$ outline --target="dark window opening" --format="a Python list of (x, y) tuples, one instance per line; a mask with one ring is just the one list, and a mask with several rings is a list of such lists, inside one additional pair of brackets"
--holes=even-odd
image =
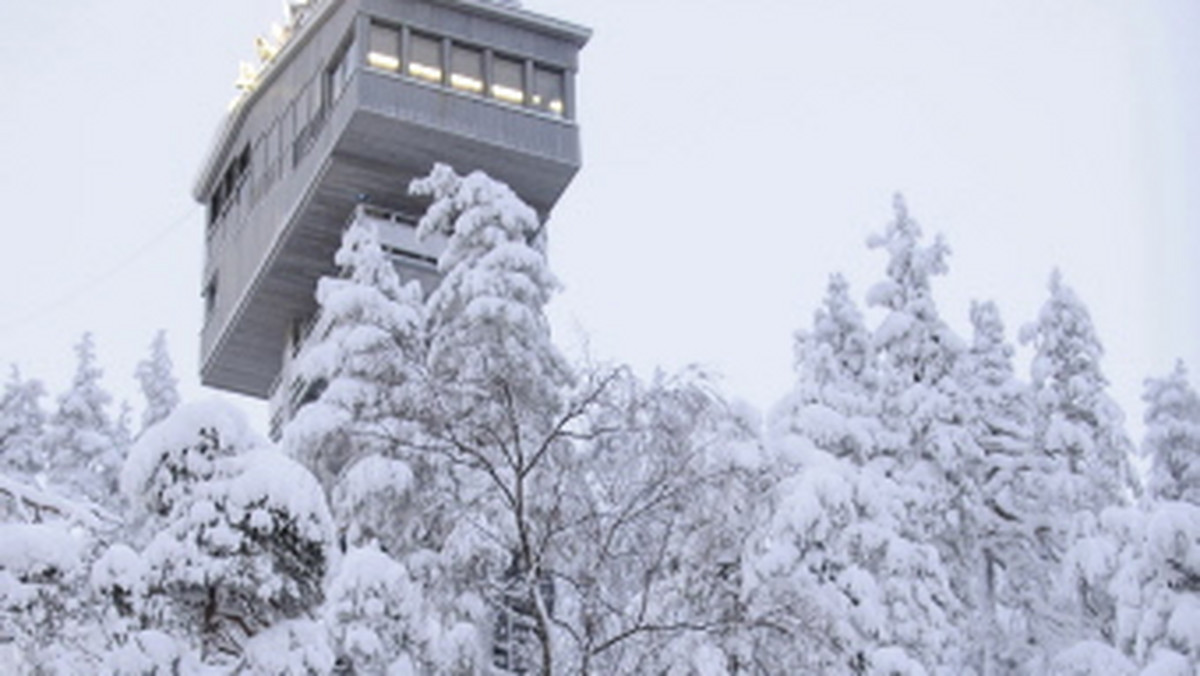
[(232, 160), (215, 187), (209, 202), (209, 222), (208, 232), (210, 236), (214, 233), (217, 222), (221, 220), (232, 206), (238, 202), (251, 164), (251, 148), (248, 143), (239, 154)]
[(217, 288), (217, 277), (215, 273), (205, 286), (202, 294), (204, 301), (204, 318), (206, 323), (211, 318), (215, 310), (216, 304)]
[(348, 85), (352, 71), (352, 65), (349, 57), (350, 45), (345, 45), (335, 58), (327, 76), (327, 95), (326, 100), (329, 105), (336, 103)]

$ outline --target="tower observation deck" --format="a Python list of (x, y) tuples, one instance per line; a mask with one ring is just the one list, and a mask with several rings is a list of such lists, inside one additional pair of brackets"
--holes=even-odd
[(417, 241), (412, 230), (425, 205), (406, 193), (411, 178), (426, 175), (436, 161), (448, 164), (461, 174), (479, 169), (508, 184), (545, 219), (580, 167), (579, 131), (575, 118), (575, 82), (578, 54), (591, 35), (588, 29), (504, 4), (479, 0), (308, 0), (274, 42), (260, 41), (261, 68), (243, 74), (243, 92), (225, 119), (194, 186), (193, 196), (207, 208), (200, 371), (203, 384), (264, 399), (287, 387), (284, 369), (316, 310), (315, 287), (320, 276), (336, 274), (333, 258), (346, 223), (353, 218), (374, 218), (381, 226), (381, 238), (402, 276), (435, 283), (439, 241)]

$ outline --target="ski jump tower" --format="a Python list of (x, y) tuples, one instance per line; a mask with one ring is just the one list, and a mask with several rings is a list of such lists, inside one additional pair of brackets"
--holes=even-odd
[(302, 344), (316, 310), (314, 295), (318, 278), (337, 273), (332, 260), (347, 222), (360, 218), (378, 221), (383, 242), (403, 278), (422, 278), (427, 289), (437, 280), (435, 261), (441, 243), (416, 240), (413, 227), (424, 205), (406, 193), (410, 179), (427, 174), (435, 162), (446, 162), (462, 175), (478, 168), (508, 184), (545, 219), (580, 167), (579, 129), (575, 120), (575, 82), (578, 54), (591, 35), (586, 28), (523, 10), (509, 0), (288, 0), (288, 23), (257, 42), (259, 64), (242, 65), (236, 97), (194, 185), (194, 197), (207, 207), (206, 254), (202, 284), (204, 322), (201, 334), (201, 381), (208, 386), (271, 400), (273, 435), (305, 397), (308, 385), (291, 379), (288, 364)]

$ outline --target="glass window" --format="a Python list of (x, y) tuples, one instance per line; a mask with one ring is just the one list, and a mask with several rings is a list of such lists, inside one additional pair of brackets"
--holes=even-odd
[(277, 118), (272, 125), (269, 133), (270, 135), (269, 145), (271, 149), (272, 159), (272, 166), (271, 170), (272, 180), (278, 179), (282, 175), (283, 159), (285, 151), (281, 131), (281, 121)]
[(524, 69), (524, 62), (501, 56), (495, 56), (493, 60), (493, 67), (491, 93), (494, 98), (516, 104), (523, 104), (525, 100)]
[(203, 291), (205, 314), (205, 321), (211, 318), (216, 306), (217, 284), (217, 277), (215, 272), (210, 278)]
[(483, 76), (483, 52), (477, 49), (456, 44), (451, 49), (451, 68), (450, 83), (453, 88), (478, 93), (482, 93), (484, 89)]
[(370, 67), (397, 72), (400, 68), (399, 46), (400, 42), (400, 31), (391, 28), (373, 23), (370, 28), (367, 62)]
[(535, 66), (532, 102), (534, 106), (560, 116), (565, 115), (565, 96), (564, 75), (562, 71), (555, 70), (540, 66)]
[(293, 100), (285, 110), (282, 116), (281, 139), (281, 157), (285, 158), (283, 163), (289, 163), (288, 159), (291, 147), (296, 135), (297, 129), (295, 121), (295, 101)]
[(415, 77), (441, 83), (443, 71), (441, 40), (434, 37), (413, 33), (410, 40), (410, 58), (408, 64), (408, 73)]
[(313, 83), (310, 81), (304, 85), (296, 99), (297, 111), (297, 119), (298, 133), (303, 131), (314, 116), (313, 101)]
[(332, 104), (339, 99), (350, 79), (351, 69), (349, 55), (350, 47), (346, 47), (340, 51), (329, 71), (328, 80), (328, 102)]
[(275, 177), (275, 161), (278, 155), (278, 129), (277, 125), (274, 121), (271, 126), (263, 135), (263, 146), (264, 150), (263, 171), (268, 184), (274, 181)]

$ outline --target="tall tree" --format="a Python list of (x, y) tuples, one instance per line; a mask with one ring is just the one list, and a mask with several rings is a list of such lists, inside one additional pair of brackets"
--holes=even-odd
[(412, 432), (394, 428), (413, 425), (419, 417), (424, 349), (424, 315), (420, 285), (416, 282), (402, 285), (394, 267), (382, 249), (375, 225), (357, 221), (344, 232), (342, 244), (334, 257), (342, 275), (320, 280), (317, 291), (318, 313), (309, 339), (296, 364), (296, 374), (320, 395), (314, 401), (301, 407), (285, 430), (284, 445), (292, 455), (310, 468), (328, 490), (357, 459), (388, 450), (390, 440)]
[[(802, 439), (835, 456), (847, 458), (861, 465), (877, 447), (876, 435), (880, 432), (878, 387), (879, 371), (873, 340), (857, 306), (850, 296), (847, 282), (840, 274), (830, 277), (822, 307), (816, 312), (812, 329), (796, 333), (794, 366), (797, 378), (794, 388), (774, 409), (770, 423), (773, 445), (783, 453), (793, 446), (788, 437)], [(784, 462), (795, 462), (801, 458), (793, 458)]]
[(45, 461), (41, 439), (44, 430), (46, 415), (40, 400), (46, 394), (42, 383), (34, 379), (24, 379), (16, 365), (13, 365), (0, 400), (0, 467), (30, 479), (45, 470)]
[(1143, 399), (1147, 405), (1145, 416), (1146, 431), (1141, 451), (1151, 462), (1147, 488), (1152, 499), (1184, 501), (1200, 505), (1200, 399), (1188, 382), (1186, 366), (1180, 360), (1166, 378), (1147, 380)]
[[(1130, 463), (1132, 446), (1123, 429), (1123, 414), (1106, 392), (1107, 384), (1099, 365), (1103, 351), (1086, 307), (1055, 270), (1049, 284), (1050, 297), (1041, 308), (1037, 320), (1023, 329), (1022, 340), (1033, 345), (1035, 353), (1031, 365), (1035, 408), (1033, 430), (1034, 447), (1050, 468), (1045, 487), (1043, 509), (1049, 518), (1042, 540), (1054, 558), (1061, 558), (1060, 604), (1065, 622), (1061, 631), (1046, 638), (1051, 642), (1090, 640), (1110, 643), (1115, 633), (1117, 601), (1109, 581), (1116, 570), (1113, 561), (1125, 544), (1119, 512), (1105, 513), (1128, 505), (1137, 487)], [(1103, 558), (1097, 554), (1100, 549), (1111, 553)]]
[(982, 674), (1021, 673), (1040, 655), (1049, 635), (1061, 633), (1061, 621), (1051, 604), (1057, 553), (1050, 551), (1042, 539), (1051, 525), (1044, 503), (1053, 469), (1032, 445), (1033, 402), (1029, 386), (1017, 379), (1012, 361), (1014, 350), (1005, 338), (1004, 325), (994, 302), (972, 303), (970, 315), (974, 333), (970, 348), (961, 358), (954, 374), (964, 398), (964, 424), (981, 454), (969, 460), (968, 473), (979, 491), (975, 514), (978, 569), (973, 576), (977, 614), (970, 619), (975, 644), (985, 652), (979, 656)]
[(1167, 377), (1147, 380), (1144, 393), (1146, 429), (1141, 451), (1151, 460), (1147, 509), (1130, 519), (1127, 539), (1135, 542), (1137, 558), (1125, 564), (1115, 583), (1119, 600), (1117, 644), (1147, 669), (1142, 673), (1189, 674), (1200, 661), (1200, 398), (1188, 382), (1186, 368), (1179, 362)]
[(172, 361), (167, 350), (166, 332), (161, 330), (155, 336), (150, 348), (150, 354), (136, 366), (135, 376), (139, 383), (145, 402), (141, 422), (141, 429), (143, 430), (164, 419), (179, 405), (178, 380), (174, 375)]
[(102, 371), (96, 363), (94, 343), (90, 333), (85, 333), (76, 347), (77, 367), (70, 388), (58, 397), (56, 409), (51, 416), (44, 439), (50, 480), (64, 490), (77, 490), (93, 502), (109, 506), (118, 505), (117, 477), (125, 451), (123, 436), (107, 410), (113, 398), (101, 385)]
[[(940, 236), (924, 245), (921, 226), (910, 215), (903, 197), (897, 194), (893, 206), (893, 217), (884, 230), (867, 241), (872, 248), (882, 248), (888, 255), (885, 278), (868, 291), (868, 305), (882, 308), (886, 313), (874, 336), (881, 363), (881, 419), (887, 435), (881, 437), (880, 455), (871, 462), (881, 474), (892, 478), (911, 495), (903, 500), (908, 513), (901, 526), (913, 541), (934, 546), (953, 588), (953, 598), (945, 601), (946, 614), (953, 626), (975, 627), (962, 621), (961, 614), (974, 612), (982, 604), (973, 583), (982, 567), (977, 539), (981, 504), (978, 481), (972, 470), (982, 453), (966, 425), (966, 394), (954, 374), (967, 347), (940, 316), (933, 293), (933, 279), (946, 273), (949, 249)], [(965, 664), (978, 662), (979, 657), (964, 651), (963, 655), (943, 654), (944, 668), (963, 669)], [(975, 644), (968, 635), (965, 643)]]
[(1064, 283), (1060, 272), (1054, 271), (1049, 284), (1050, 297), (1041, 308), (1037, 320), (1022, 330), (1022, 341), (1031, 344), (1035, 351), (1031, 366), (1036, 405), (1035, 440), (1042, 452), (1059, 461), (1074, 483), (1070, 498), (1075, 509), (1099, 511), (1108, 505), (1127, 504), (1137, 485), (1130, 466), (1132, 446), (1123, 429), (1123, 414), (1107, 393), (1108, 382), (1099, 367), (1103, 350), (1086, 307), (1071, 288)]
[(928, 246), (921, 245), (922, 233), (919, 223), (910, 216), (903, 196), (895, 195), (893, 206), (893, 218), (882, 233), (868, 239), (869, 247), (884, 249), (888, 256), (885, 279), (868, 290), (868, 305), (885, 309), (887, 315), (875, 333), (875, 342), (883, 357), (888, 396), (899, 400), (902, 393), (915, 386), (931, 388), (951, 372), (954, 361), (963, 348), (962, 342), (940, 318), (932, 292), (932, 278), (946, 273), (950, 250), (940, 236)]
[[(552, 674), (554, 653), (550, 631), (550, 602), (542, 584), (549, 573), (544, 557), (557, 491), (556, 465), (567, 451), (568, 430), (579, 420), (588, 399), (569, 401), (566, 393), (574, 378), (570, 369), (550, 340), (549, 326), (543, 310), (557, 284), (545, 262), (543, 230), (536, 213), (504, 185), (479, 172), (463, 177), (438, 164), (428, 177), (412, 181), (410, 193), (432, 197), (432, 203), (418, 224), (418, 236), (445, 235), (448, 244), (437, 262), (444, 278), (428, 299), (429, 350), (427, 360), (431, 413), (424, 431), (428, 450), (446, 461), (456, 506), (470, 509), (448, 535), (445, 547), (455, 552), (460, 578), (472, 594), (498, 608), (500, 617), (527, 616), (528, 642), (516, 641), (504, 668), (528, 668)], [(461, 607), (456, 615), (478, 628), (490, 623), (475, 610)]]
[(831, 280), (823, 307), (816, 313), (813, 329), (798, 335), (796, 386), (774, 413), (772, 443), (778, 479), (768, 497), (771, 515), (757, 530), (749, 556), (746, 584), (750, 617), (768, 630), (757, 633), (756, 651), (767, 672), (946, 673), (958, 668), (956, 614), (958, 606), (940, 551), (929, 542), (928, 528), (917, 527), (915, 519), (924, 513), (921, 487), (904, 485), (914, 469), (930, 461), (922, 456), (923, 435), (898, 413), (918, 403), (930, 386), (925, 380), (948, 357), (931, 353), (919, 344), (942, 331), (928, 295), (928, 276), (941, 265), (939, 253), (918, 246), (919, 230), (897, 198), (896, 216), (884, 236), (873, 240), (893, 253), (888, 279), (875, 287), (871, 298), (892, 310), (874, 337), (867, 332), (841, 278)]

